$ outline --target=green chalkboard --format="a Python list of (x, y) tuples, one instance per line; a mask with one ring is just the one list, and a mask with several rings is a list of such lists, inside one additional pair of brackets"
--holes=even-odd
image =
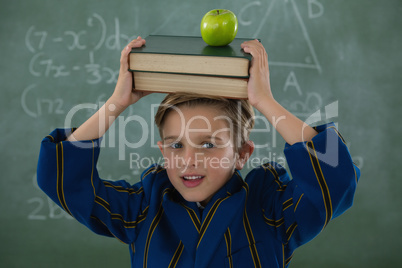
[[(392, 267), (401, 263), (401, 196), (402, 182), (399, 168), (402, 158), (399, 150), (402, 146), (400, 118), (402, 114), (401, 102), (402, 66), (402, 2), (398, 0), (377, 1), (371, 0), (288, 0), (164, 1), (88, 0), (84, 1), (15, 0), (2, 2), (0, 10), (0, 72), (1, 82), (0, 113), (1, 145), (0, 164), (1, 175), (0, 186), (0, 267), (130, 267), (128, 247), (114, 239), (97, 236), (66, 215), (40, 191), (36, 183), (36, 167), (41, 139), (56, 127), (79, 126), (112, 93), (117, 79), (121, 49), (133, 38), (153, 34), (200, 36), (199, 25), (203, 14), (214, 8), (227, 8), (236, 13), (239, 20), (238, 37), (261, 39), (269, 55), (272, 89), (277, 100), (296, 115), (314, 125), (328, 121), (335, 121), (349, 146), (355, 163), (361, 167), (362, 172), (353, 207), (341, 217), (336, 219), (314, 240), (295, 252), (291, 267)], [(158, 138), (151, 116), (164, 94), (153, 94), (143, 99), (124, 113), (124, 117), (113, 126), (113, 133), (105, 136), (99, 166), (100, 177), (113, 180), (125, 179), (134, 184), (147, 164), (161, 159), (156, 144)], [(271, 159), (283, 164), (283, 139), (260, 117), (252, 136), (258, 147), (252, 157)], [(119, 144), (119, 135), (134, 134), (128, 142), (137, 143), (144, 133), (138, 130), (140, 122), (123, 120), (134, 113), (145, 120), (149, 129), (146, 145), (135, 150)]]

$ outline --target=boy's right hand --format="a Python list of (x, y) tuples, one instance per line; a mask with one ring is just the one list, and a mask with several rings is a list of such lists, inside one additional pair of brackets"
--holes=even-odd
[(112, 103), (116, 105), (123, 110), (132, 104), (136, 102), (141, 98), (149, 93), (140, 92), (133, 90), (133, 79), (132, 74), (129, 70), (129, 56), (132, 48), (139, 47), (145, 45), (146, 41), (139, 36), (138, 38), (132, 41), (122, 50), (121, 54), (120, 63), (120, 67), (118, 80), (113, 94), (111, 98), (113, 100)]

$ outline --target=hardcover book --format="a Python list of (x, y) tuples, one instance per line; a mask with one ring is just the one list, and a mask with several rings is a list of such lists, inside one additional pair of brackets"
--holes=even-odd
[(176, 74), (167, 73), (145, 72), (133, 72), (134, 86), (136, 90), (165, 93), (184, 92), (188, 92), (216, 96), (220, 96), (228, 98), (243, 99), (247, 99), (248, 97), (247, 91), (248, 79), (227, 77), (194, 75)]
[(179, 92), (189, 92), (220, 96), (230, 98), (247, 99), (247, 86), (249, 74), (249, 69), (252, 57), (250, 54), (244, 52), (240, 46), (243, 42), (249, 40), (237, 38), (227, 46), (215, 47), (207, 45), (200, 37), (151, 35), (146, 38), (146, 45), (139, 48), (133, 48), (130, 54), (130, 59), (129, 70), (133, 72), (135, 90), (166, 93)]
[(250, 39), (244, 39), (236, 38), (229, 45), (216, 47), (208, 45), (199, 37), (150, 35), (146, 39), (146, 45), (139, 48), (133, 48), (130, 54), (130, 71), (137, 71), (173, 73), (191, 74), (221, 76), (247, 78), (249, 75), (249, 67), (252, 57), (249, 53), (244, 53), (240, 46), (243, 42)]

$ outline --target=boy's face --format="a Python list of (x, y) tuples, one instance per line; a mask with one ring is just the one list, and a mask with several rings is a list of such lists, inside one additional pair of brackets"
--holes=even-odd
[(169, 112), (165, 118), (164, 126), (162, 130), (163, 140), (157, 143), (164, 157), (165, 165), (169, 179), (175, 188), (187, 201), (194, 202), (199, 202), (204, 205), (209, 201), (212, 197), (232, 176), (235, 168), (241, 169), (246, 161), (238, 159), (238, 155), (234, 148), (233, 139), (233, 130), (230, 129), (231, 124), (228, 117), (224, 116), (221, 111), (217, 108), (201, 105), (193, 107), (179, 107)]

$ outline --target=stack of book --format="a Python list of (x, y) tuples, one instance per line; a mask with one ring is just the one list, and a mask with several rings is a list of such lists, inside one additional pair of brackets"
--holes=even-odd
[(232, 43), (226, 46), (218, 47), (209, 46), (199, 37), (150, 35), (146, 39), (146, 45), (139, 48), (133, 48), (130, 54), (130, 59), (129, 70), (133, 72), (135, 90), (167, 93), (178, 92), (190, 92), (209, 95), (221, 96), (229, 98), (247, 99), (247, 86), (249, 75), (249, 68), (252, 56), (241, 49), (240, 44), (249, 39), (242, 39), (238, 38), (234, 39)]

